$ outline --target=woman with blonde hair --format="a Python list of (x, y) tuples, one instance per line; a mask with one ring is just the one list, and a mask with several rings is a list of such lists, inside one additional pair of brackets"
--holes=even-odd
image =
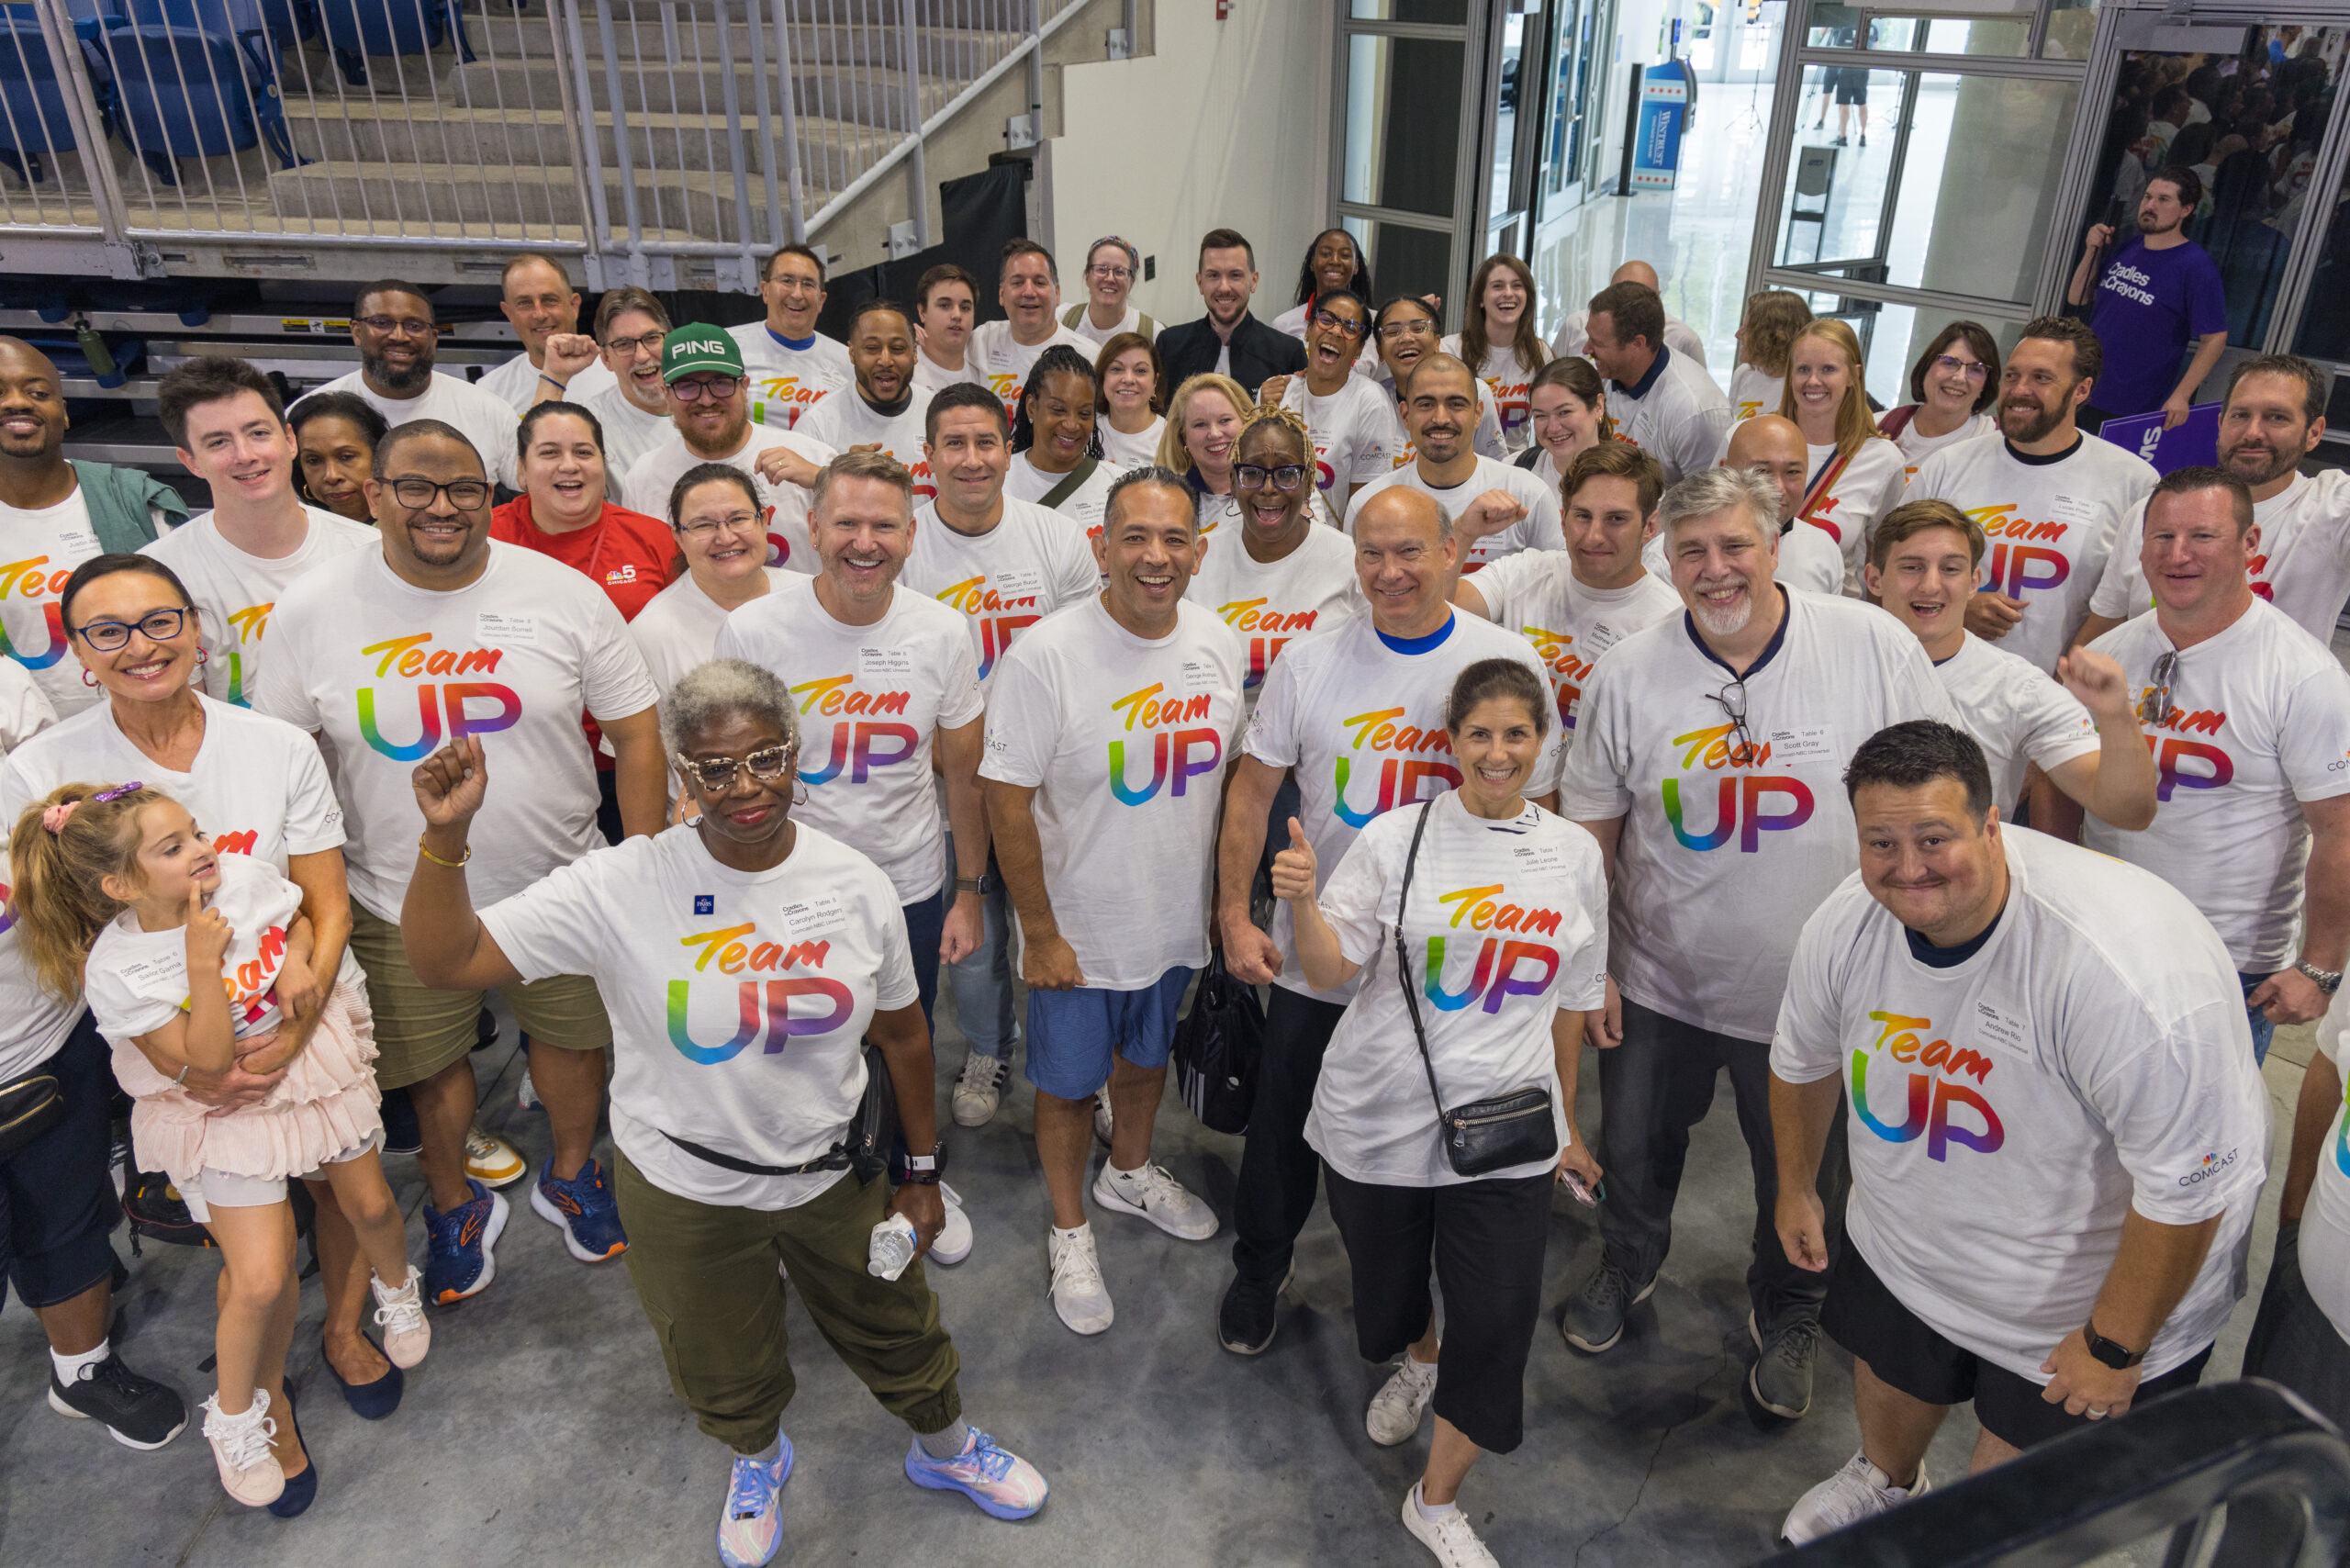
[(1814, 319), (1811, 310), (1800, 296), (1783, 290), (1762, 290), (1750, 297), (1735, 337), (1739, 350), (1729, 393), (1737, 420), (1776, 410), (1783, 398), (1789, 355), (1796, 335)]
[(1845, 592), (1859, 595), (1860, 571), (1875, 522), (1901, 500), (1907, 476), (1898, 446), (1879, 434), (1866, 393), (1862, 353), (1853, 330), (1841, 319), (1817, 319), (1801, 330), (1791, 343), (1787, 380), (1777, 412), (1800, 427), (1812, 473), (1798, 512), (1799, 520), (1819, 526), (1837, 541), (1846, 561)]
[(1204, 537), (1221, 524), (1239, 518), (1239, 504), (1234, 494), (1233, 469), (1239, 433), (1257, 403), (1234, 378), (1211, 372), (1186, 377), (1170, 398), (1157, 454), (1157, 465), (1183, 476), (1196, 500), (1199, 532)]
[(1472, 277), (1463, 330), (1442, 339), (1441, 350), (1461, 359), (1489, 388), (1498, 408), (1504, 441), (1511, 454), (1522, 450), (1530, 440), (1528, 395), (1533, 375), (1553, 356), (1535, 328), (1536, 289), (1528, 264), (1513, 255), (1499, 253), (1486, 258)]

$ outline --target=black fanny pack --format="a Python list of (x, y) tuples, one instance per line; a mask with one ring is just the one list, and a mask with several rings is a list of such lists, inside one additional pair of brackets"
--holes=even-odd
[(0, 1160), (6, 1160), (21, 1151), (64, 1119), (67, 1106), (57, 1077), (43, 1065), (0, 1084)]
[(845, 1170), (854, 1171), (862, 1184), (885, 1172), (896, 1130), (894, 1094), (885, 1058), (878, 1047), (865, 1047), (867, 1084), (844, 1137), (823, 1155), (797, 1166), (784, 1167), (757, 1163), (713, 1149), (665, 1130), (662, 1134), (670, 1143), (712, 1166), (747, 1175), (778, 1177)]
[(1398, 975), (1431, 1092), (1438, 1107), (1440, 1140), (1449, 1164), (1456, 1174), (1468, 1179), (1541, 1160), (1555, 1160), (1560, 1151), (1549, 1088), (1538, 1084), (1447, 1110), (1434, 1073), (1404, 936), (1404, 913), (1417, 855), (1434, 801), (1423, 802), (1406, 857), (1398, 901), (1394, 938)]

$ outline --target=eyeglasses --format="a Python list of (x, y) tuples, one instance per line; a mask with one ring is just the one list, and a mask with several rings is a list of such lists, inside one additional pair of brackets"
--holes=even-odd
[(1422, 319), (1384, 323), (1376, 330), (1381, 338), (1391, 341), (1409, 336), (1435, 336), (1435, 322)]
[(746, 767), (754, 780), (770, 782), (788, 774), (791, 767), (794, 750), (785, 745), (758, 749), (739, 759), (729, 756), (694, 759), (678, 753), (674, 759), (680, 769), (690, 775), (706, 793), (718, 795), (733, 789), (741, 769)]
[(389, 487), (396, 500), (411, 512), (430, 509), (444, 492), (452, 505), (460, 510), (471, 510), (485, 505), (492, 495), (492, 485), (480, 479), (461, 479), (442, 484), (420, 477), (408, 477), (392, 480)]
[(2172, 650), (2159, 656), (2153, 666), (2149, 689), (2140, 704), (2138, 716), (2143, 723), (2158, 728), (2165, 725), (2177, 711), (2171, 697), (2171, 688), (2175, 678), (2179, 658), (2178, 652)]
[(721, 531), (736, 532), (755, 529), (761, 521), (758, 513), (748, 511), (731, 514), (722, 519), (699, 521), (677, 524), (676, 531), (681, 538), (701, 540), (709, 538)]
[(1255, 465), (1237, 465), (1233, 470), (1236, 488), (1251, 489), (1263, 488), (1270, 479), (1274, 487), (1283, 491), (1295, 491), (1303, 482), (1305, 471), (1303, 465), (1292, 464), (1270, 468)]
[(1313, 316), (1314, 323), (1326, 330), (1336, 330), (1351, 339), (1361, 339), (1369, 328), (1365, 321), (1340, 317), (1326, 309), (1315, 311)]
[(1109, 280), (1125, 280), (1133, 275), (1131, 269), (1125, 265), (1091, 265), (1087, 269), (1088, 274)]
[(636, 338), (615, 338), (609, 340), (604, 346), (609, 351), (622, 351), (632, 355), (643, 353), (658, 353), (666, 339), (666, 332), (654, 331)]
[(1951, 354), (1938, 355), (1934, 363), (1935, 368), (1941, 374), (1961, 373), (1969, 381), (1980, 383), (1987, 376), (1987, 366), (1978, 362), (1963, 361)]
[(1740, 743), (1740, 754), (1732, 758), (1734, 764), (1752, 758), (1753, 745), (1747, 728), (1748, 695), (1742, 677), (1730, 681), (1713, 696), (1731, 722)]
[(730, 375), (714, 375), (697, 380), (681, 380), (669, 383), (670, 391), (682, 401), (692, 402), (700, 401), (706, 394), (713, 399), (723, 400), (732, 397), (742, 383), (743, 378)]
[(151, 642), (162, 643), (173, 641), (182, 633), (188, 610), (185, 608), (154, 610), (134, 622), (95, 621), (85, 623), (75, 631), (92, 649), (103, 652), (116, 651), (127, 645), (134, 629)]
[(433, 335), (437, 330), (433, 321), (378, 316), (357, 318), (354, 323), (382, 336), (409, 336), (421, 338)]

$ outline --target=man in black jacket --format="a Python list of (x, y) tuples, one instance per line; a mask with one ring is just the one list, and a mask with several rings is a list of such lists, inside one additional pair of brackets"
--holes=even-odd
[(1202, 319), (1164, 330), (1157, 343), (1171, 389), (1192, 375), (1211, 371), (1230, 375), (1254, 398), (1269, 376), (1301, 373), (1305, 367), (1304, 348), (1296, 339), (1257, 319), (1248, 309), (1258, 281), (1252, 248), (1243, 235), (1221, 227), (1206, 233), (1202, 241), (1196, 281), (1208, 312)]

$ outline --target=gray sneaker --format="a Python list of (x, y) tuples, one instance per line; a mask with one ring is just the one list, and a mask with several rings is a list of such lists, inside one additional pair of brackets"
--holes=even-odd
[(1591, 1355), (1606, 1351), (1621, 1338), (1629, 1308), (1649, 1298), (1655, 1287), (1654, 1276), (1636, 1283), (1626, 1270), (1604, 1259), (1598, 1269), (1567, 1300), (1561, 1329), (1567, 1345)]
[(1820, 1327), (1815, 1316), (1789, 1317), (1777, 1324), (1766, 1339), (1754, 1315), (1750, 1312), (1749, 1328), (1759, 1353), (1746, 1383), (1751, 1415), (1766, 1428), (1804, 1417), (1812, 1398), (1813, 1367)]

